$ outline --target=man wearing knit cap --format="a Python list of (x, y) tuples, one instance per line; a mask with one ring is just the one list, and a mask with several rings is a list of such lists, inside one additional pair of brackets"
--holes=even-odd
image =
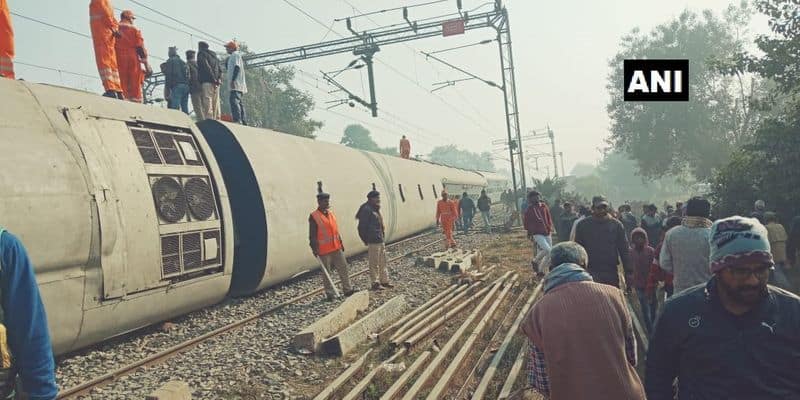
[(659, 257), (660, 268), (674, 276), (674, 291), (677, 293), (693, 286), (707, 282), (711, 275), (708, 269), (709, 245), (710, 228), (712, 223), (709, 219), (710, 213), (710, 203), (705, 199), (698, 197), (694, 197), (687, 202), (686, 209), (687, 215), (682, 221), (682, 225), (670, 230), (665, 236)]
[(756, 219), (735, 216), (715, 222), (711, 228), (710, 241), (710, 270), (713, 276), (704, 286), (695, 286), (673, 297), (665, 304), (663, 313), (657, 323), (647, 355), (646, 384), (647, 399), (652, 400), (673, 400), (673, 381), (678, 378), (679, 399), (800, 399), (800, 298), (790, 293), (766, 284), (773, 264), (766, 228)]
[(367, 200), (359, 209), (356, 215), (356, 219), (358, 219), (358, 234), (364, 244), (368, 246), (368, 254), (369, 272), (372, 285), (372, 290), (380, 290), (393, 287), (389, 280), (387, 265), (387, 259), (385, 247), (385, 227), (382, 216), (380, 212), (380, 193), (376, 190), (372, 190), (367, 195)]

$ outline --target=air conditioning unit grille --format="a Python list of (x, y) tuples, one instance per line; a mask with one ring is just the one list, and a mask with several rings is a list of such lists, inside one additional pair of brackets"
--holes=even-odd
[(183, 255), (184, 269), (188, 270), (200, 267), (201, 265), (201, 235), (198, 231), (197, 233), (190, 233), (182, 235), (183, 249)]
[(207, 220), (213, 216), (215, 207), (213, 193), (209, 184), (204, 180), (200, 178), (189, 178), (184, 185), (185, 194), (188, 202), (188, 206), (192, 217), (198, 220), (203, 221)]
[(137, 147), (144, 162), (154, 164), (162, 164), (159, 154), (148, 131), (132, 129), (131, 132)]
[(163, 276), (175, 275), (181, 273), (180, 252), (180, 240), (178, 235), (161, 236), (162, 271)]

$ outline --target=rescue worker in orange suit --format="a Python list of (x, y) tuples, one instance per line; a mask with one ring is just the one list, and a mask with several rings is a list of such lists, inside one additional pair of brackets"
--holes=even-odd
[(143, 97), (142, 87), (144, 80), (146, 74), (148, 76), (153, 73), (147, 59), (148, 55), (146, 50), (141, 32), (134, 24), (135, 17), (132, 11), (128, 10), (124, 10), (121, 14), (119, 26), (119, 37), (116, 41), (116, 52), (123, 92), (126, 99), (133, 102), (143, 103)]
[(13, 64), (13, 58), (15, 54), (13, 31), (8, 5), (6, 0), (0, 0), (0, 77), (15, 79)]
[(409, 159), (410, 158), (411, 146), (410, 141), (405, 137), (407, 136), (403, 135), (400, 141), (400, 157), (405, 159)]
[[(317, 196), (318, 208), (309, 215), (309, 241), (312, 252), (315, 257), (319, 257), (323, 265), (329, 272), (335, 268), (340, 278), (343, 292), (346, 297), (354, 293), (348, 273), (348, 267), (344, 252), (344, 248), (334, 213), (330, 209), (330, 194), (321, 192)], [(335, 292), (331, 282), (323, 277), (323, 283), (328, 300), (335, 300)]]
[(121, 99), (123, 98), (123, 93), (120, 77), (115, 46), (116, 40), (119, 36), (119, 27), (109, 0), (91, 0), (89, 8), (90, 16), (90, 25), (98, 71), (105, 90), (103, 96)]
[(446, 191), (442, 191), (441, 198), (437, 203), (436, 216), (437, 225), (441, 226), (446, 239), (446, 248), (456, 247), (456, 243), (453, 237), (453, 232), (454, 224), (458, 216), (458, 211), (455, 204), (452, 201), (448, 200), (448, 194)]

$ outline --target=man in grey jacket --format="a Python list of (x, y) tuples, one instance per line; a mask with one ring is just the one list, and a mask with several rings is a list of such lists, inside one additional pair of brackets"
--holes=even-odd
[(687, 217), (683, 218), (682, 225), (668, 231), (664, 240), (659, 258), (661, 269), (674, 275), (674, 294), (693, 286), (707, 282), (712, 277), (708, 268), (710, 251), (709, 240), (712, 222), (708, 219), (710, 215), (710, 203), (705, 199), (698, 197), (694, 197), (687, 202), (686, 207)]

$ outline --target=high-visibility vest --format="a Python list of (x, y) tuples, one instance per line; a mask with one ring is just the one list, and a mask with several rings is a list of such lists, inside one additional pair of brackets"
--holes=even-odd
[(335, 216), (333, 212), (328, 210), (327, 215), (318, 209), (311, 214), (311, 215), (317, 225), (317, 242), (319, 255), (326, 255), (341, 250), (343, 246), (341, 241)]

